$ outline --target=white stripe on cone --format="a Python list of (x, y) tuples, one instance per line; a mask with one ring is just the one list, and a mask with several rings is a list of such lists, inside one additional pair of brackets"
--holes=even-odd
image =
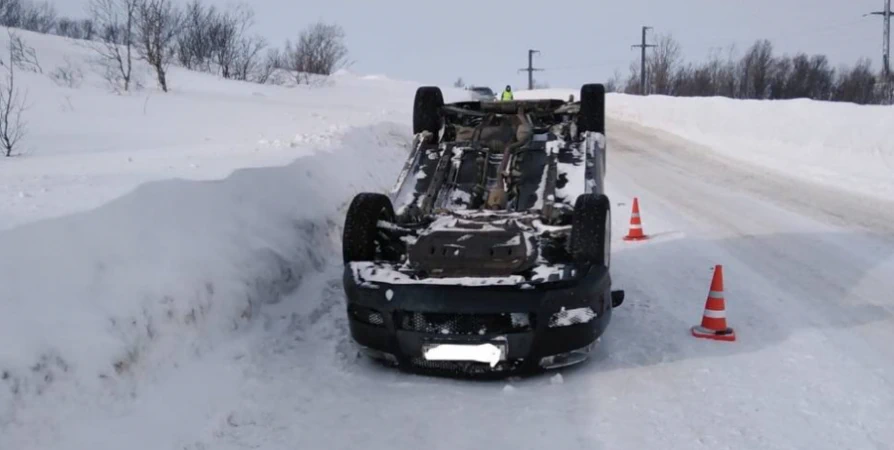
[(704, 317), (715, 319), (725, 319), (726, 317), (725, 311), (705, 310), (704, 313)]

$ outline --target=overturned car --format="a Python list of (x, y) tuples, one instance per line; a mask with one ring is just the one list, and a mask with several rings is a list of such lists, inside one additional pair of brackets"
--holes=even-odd
[(349, 206), (343, 233), (344, 283), (351, 337), (367, 355), (408, 369), (467, 374), (502, 373), (557, 368), (584, 361), (611, 320), (612, 310), (624, 301), (623, 291), (613, 291), (610, 273), (611, 212), (609, 199), (602, 193), (606, 167), (605, 90), (601, 84), (583, 85), (578, 100), (469, 101), (446, 104), (437, 87), (418, 88), (414, 105), (414, 145), (391, 194), (359, 193)]

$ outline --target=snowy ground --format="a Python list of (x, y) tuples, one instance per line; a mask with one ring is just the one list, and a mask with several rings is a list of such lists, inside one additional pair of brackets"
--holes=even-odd
[[(404, 375), (358, 358), (349, 341), (340, 284), (339, 231), (347, 201), (359, 190), (383, 191), (392, 184), (406, 153), (414, 84), (342, 74), (330, 87), (286, 89), (225, 82), (201, 75), (175, 71), (176, 93), (115, 96), (93, 84), (69, 92), (29, 75), (33, 95), (55, 100), (64, 92), (76, 100), (76, 112), (43, 111), (32, 123), (31, 153), (0, 166), (0, 314), (0, 449), (70, 449), (515, 448), (816, 449), (887, 448), (894, 439), (894, 347), (894, 303), (894, 205), (891, 197), (838, 183), (856, 177), (886, 182), (877, 166), (892, 148), (874, 137), (885, 125), (886, 110), (852, 108), (873, 124), (865, 139), (850, 138), (849, 158), (840, 156), (835, 124), (823, 130), (768, 128), (761, 140), (777, 142), (781, 161), (805, 161), (835, 172), (835, 177), (805, 177), (794, 167), (740, 154), (751, 135), (732, 124), (749, 104), (712, 100), (715, 114), (662, 120), (660, 114), (695, 114), (689, 100), (645, 99), (609, 98), (609, 188), (614, 207), (614, 278), (628, 292), (592, 362), (546, 376), (493, 382), (470, 382)], [(739, 341), (720, 343), (692, 339), (687, 330), (700, 321), (714, 264), (724, 264), (728, 315)], [(648, 242), (623, 243), (633, 196), (639, 197)], [(54, 38), (28, 37), (40, 54), (77, 54)], [(839, 112), (803, 103), (785, 114), (834, 119)], [(146, 98), (159, 109), (142, 116)]]
[[(24, 156), (0, 162), (0, 230), (38, 219), (51, 218), (96, 207), (128, 193), (142, 183), (173, 178), (196, 180), (222, 179), (238, 168), (283, 166), (314, 148), (334, 145), (333, 139), (355, 128), (387, 122), (407, 124), (407, 104), (411, 105), (416, 84), (340, 73), (319, 86), (286, 88), (221, 80), (216, 77), (172, 67), (170, 75), (171, 93), (165, 94), (156, 89), (150, 69), (139, 63), (134, 77), (146, 86), (125, 95), (114, 95), (92, 61), (94, 54), (77, 41), (20, 31), (27, 44), (34, 48), (44, 73), (19, 72), (19, 83), (29, 91), (28, 134), (20, 150)], [(70, 66), (79, 69), (85, 78), (74, 88), (54, 82), (50, 75), (58, 68)], [(0, 48), (5, 48), (8, 38), (5, 31), (0, 32)]]

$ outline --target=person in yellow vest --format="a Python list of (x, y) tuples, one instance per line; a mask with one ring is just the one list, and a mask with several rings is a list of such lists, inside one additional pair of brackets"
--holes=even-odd
[(514, 99), (513, 92), (512, 94), (511, 86), (507, 85), (505, 89), (502, 93), (501, 98), (502, 101), (510, 101)]

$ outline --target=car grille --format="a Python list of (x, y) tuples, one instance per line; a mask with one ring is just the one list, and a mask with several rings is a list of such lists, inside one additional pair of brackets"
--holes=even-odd
[(534, 315), (527, 313), (470, 314), (436, 313), (405, 311), (400, 311), (396, 321), (401, 330), (424, 333), (446, 335), (474, 335), (497, 334), (518, 333), (532, 330), (534, 325)]
[(470, 376), (496, 374), (514, 371), (520, 367), (522, 361), (504, 361), (500, 362), (493, 368), (488, 364), (484, 363), (472, 362), (436, 361), (429, 361), (422, 358), (414, 358), (410, 361), (414, 369), (421, 371), (442, 374), (450, 374), (464, 376)]

